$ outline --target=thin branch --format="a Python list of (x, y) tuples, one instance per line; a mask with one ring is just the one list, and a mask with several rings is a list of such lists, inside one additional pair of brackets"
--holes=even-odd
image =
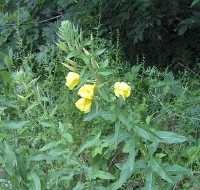
[(25, 23), (21, 23), (23, 24), (18, 25), (15, 23), (5, 24), (4, 26), (0, 26), (0, 28), (3, 28), (3, 30), (5, 26), (9, 26), (7, 27), (12, 26), (20, 26), (32, 24), (37, 24), (48, 23), (49, 21), (63, 17), (64, 14), (60, 14), (62, 15), (59, 15), (49, 18), (42, 20)]
[(176, 64), (182, 67), (186, 70), (190, 72), (195, 75), (195, 76), (200, 77), (200, 75), (192, 70), (192, 69), (189, 68), (179, 62), (179, 63)]

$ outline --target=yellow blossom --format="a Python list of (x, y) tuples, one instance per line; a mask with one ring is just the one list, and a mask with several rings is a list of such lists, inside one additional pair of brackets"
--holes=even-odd
[(92, 101), (92, 100), (84, 98), (80, 98), (75, 104), (76, 107), (81, 111), (87, 113), (91, 111)]
[(67, 76), (66, 77), (66, 86), (71, 90), (73, 90), (80, 82), (80, 75), (77, 73), (73, 72), (69, 72)]
[(91, 84), (86, 84), (84, 85), (79, 89), (78, 94), (80, 97), (92, 100), (93, 99), (95, 86), (93, 83), (93, 85)]
[(114, 85), (114, 92), (117, 97), (118, 97), (122, 96), (123, 98), (124, 99), (130, 96), (131, 94), (131, 88), (127, 83), (123, 82), (116, 82)]

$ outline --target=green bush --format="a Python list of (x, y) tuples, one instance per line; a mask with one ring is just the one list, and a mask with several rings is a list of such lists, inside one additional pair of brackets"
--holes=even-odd
[(99, 19), (91, 16), (91, 11), (96, 4), (91, 3), (87, 3), (83, 0), (76, 1), (72, 0), (64, 1), (66, 0), (54, 0), (50, 1), (46, 0), (33, 0), (29, 1), (25, 0), (1, 0), (0, 9), (0, 30), (1, 34), (0, 39), (0, 44), (1, 50), (7, 51), (8, 48), (12, 48), (13, 50), (22, 49), (22, 45), (25, 50), (38, 51), (44, 44), (51, 43), (55, 42), (56, 38), (56, 30), (60, 21), (64, 19), (76, 20), (76, 22), (82, 22), (83, 25), (89, 28)]
[(182, 64), (186, 66), (193, 67), (197, 66), (199, 57), (199, 49), (200, 19), (199, 15), (200, 7), (199, 1), (187, 0), (173, 0), (175, 1), (168, 0), (164, 1), (156, 0), (121, 0), (117, 1), (107, 0), (101, 0), (102, 8), (102, 12), (101, 16), (103, 25), (106, 25), (107, 30), (116, 33), (118, 30), (120, 34), (121, 43), (127, 56), (132, 60), (134, 60), (136, 55), (142, 56), (143, 54), (148, 59), (147, 63), (153, 65), (158, 64), (165, 67), (170, 66), (177, 68)]
[(98, 0), (90, 1), (86, 0), (70, 1), (61, 0), (48, 2), (48, 0), (28, 1), (20, 1), (2, 0), (1, 8), (0, 31), (1, 29), (0, 45), (3, 49), (7, 49), (8, 44), (14, 48), (17, 46), (26, 46), (30, 49), (39, 51), (37, 47), (45, 43), (56, 41), (55, 31), (58, 26), (59, 21), (66, 19), (72, 20), (82, 26), (85, 31), (91, 31), (97, 35), (120, 40), (121, 49), (123, 49), (127, 59), (134, 63), (136, 62), (136, 57), (146, 57), (148, 64), (155, 65), (159, 65), (164, 68), (169, 67), (173, 69), (188, 67), (198, 70), (199, 66), (199, 40), (200, 36), (199, 25), (200, 25), (199, 8), (200, 4), (198, 0), (177, 0), (173, 1), (147, 0), (120, 0), (116, 1), (108, 0)]

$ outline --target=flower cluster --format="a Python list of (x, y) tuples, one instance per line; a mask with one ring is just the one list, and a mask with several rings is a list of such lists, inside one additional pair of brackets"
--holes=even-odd
[[(75, 104), (76, 107), (81, 111), (85, 113), (87, 113), (91, 111), (92, 103), (94, 97), (95, 89), (95, 84), (84, 84), (78, 91), (78, 95), (81, 97)], [(114, 92), (117, 97), (121, 97), (125, 100), (127, 98), (131, 95), (131, 87), (125, 82), (116, 82), (114, 85)], [(66, 86), (71, 90), (73, 90), (80, 82), (80, 75), (77, 73), (73, 72), (69, 72), (67, 76), (66, 77)]]
[(76, 107), (81, 111), (86, 113), (90, 112), (92, 104), (93, 96), (94, 98), (94, 93), (95, 85), (90, 84), (86, 84), (84, 85), (79, 89), (78, 94), (81, 98), (75, 103)]

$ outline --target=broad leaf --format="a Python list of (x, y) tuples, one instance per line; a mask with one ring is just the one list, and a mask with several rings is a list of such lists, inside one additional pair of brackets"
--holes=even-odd
[(31, 176), (30, 174), (29, 178), (33, 183), (33, 190), (41, 190), (41, 184), (39, 176), (34, 172), (35, 173), (31, 173)]
[(83, 184), (79, 182), (78, 182), (74, 188), (72, 189), (75, 190), (83, 190), (84, 188), (84, 184)]
[(42, 151), (46, 151), (50, 149), (54, 148), (60, 144), (60, 142), (53, 142), (49, 143), (42, 147), (40, 150), (40, 151), (44, 152)]
[(17, 165), (17, 157), (11, 146), (5, 142), (3, 148), (3, 161), (4, 161), (3, 165), (5, 165), (5, 169), (8, 174), (12, 176), (13, 174), (14, 172), (15, 174), (15, 168)]
[(181, 135), (176, 134), (176, 133), (164, 131), (158, 131), (154, 133), (160, 138), (160, 142), (171, 144), (183, 143), (183, 142), (187, 141), (187, 138)]
[(87, 170), (86, 168), (87, 174), (89, 178), (90, 179), (98, 179), (96, 178), (107, 180), (111, 180), (116, 178), (111, 174), (108, 172), (107, 172), (100, 170), (92, 168), (87, 168)]
[(200, 0), (193, 0), (192, 5), (191, 3), (191, 7), (192, 7), (200, 3)]
[(173, 182), (171, 178), (167, 173), (163, 167), (154, 159), (153, 158), (150, 162), (150, 165), (153, 171), (159, 176), (163, 179), (170, 183), (174, 183)]
[(96, 145), (99, 141), (99, 139), (101, 135), (101, 133), (100, 133), (92, 139), (89, 140), (84, 143), (81, 147), (78, 153), (80, 154), (82, 152), (86, 149), (90, 148)]
[(112, 190), (116, 190), (120, 188), (123, 184), (127, 182), (127, 181), (132, 175), (134, 171), (135, 163), (135, 154), (136, 156), (135, 149), (135, 143), (133, 139), (132, 139), (127, 142), (129, 144), (126, 146), (126, 150), (129, 154), (128, 158), (127, 159), (124, 163), (121, 168), (121, 172), (120, 175), (119, 180), (118, 180), (110, 186), (110, 189)]
[(151, 131), (141, 127), (135, 126), (134, 129), (138, 136), (142, 137), (143, 139), (148, 140), (154, 142), (154, 141), (158, 141), (158, 137)]
[(105, 120), (108, 121), (115, 121), (116, 118), (115, 115), (110, 113), (110, 112), (103, 111), (99, 111), (97, 112), (92, 112), (88, 114), (88, 115), (84, 117), (84, 121), (92, 121), (92, 120), (100, 118)]
[(9, 122), (5, 122), (4, 125), (6, 128), (13, 129), (18, 129), (22, 128), (28, 124), (30, 122), (28, 121), (7, 121)]
[(153, 187), (153, 175), (152, 171), (148, 171), (146, 175), (145, 188), (145, 190), (154, 190)]

